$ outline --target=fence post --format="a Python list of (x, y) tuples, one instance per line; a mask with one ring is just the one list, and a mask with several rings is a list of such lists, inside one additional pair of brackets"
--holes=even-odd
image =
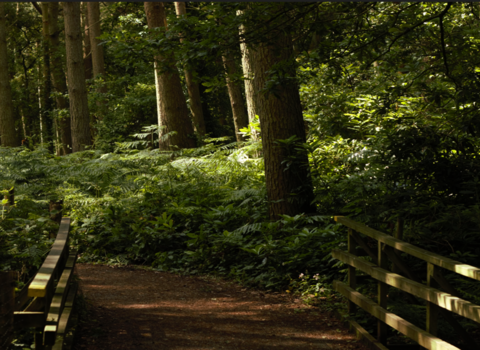
[[(378, 296), (378, 303), (382, 308), (387, 309), (387, 301), (388, 285), (385, 283), (379, 281), (377, 286)], [(387, 324), (380, 320), (377, 320), (377, 339), (381, 344), (386, 345), (387, 343), (387, 333), (388, 329)], [(383, 269), (388, 269), (387, 257), (384, 251), (385, 245), (378, 240), (378, 266)]]
[[(396, 228), (395, 230), (394, 237), (400, 240), (403, 240), (404, 222), (402, 218), (397, 218)], [(399, 274), (401, 273), (401, 269), (399, 268), (394, 264), (393, 265), (392, 271), (395, 273)], [(395, 248), (394, 252), (397, 253), (399, 252)]]
[(13, 339), (13, 322), (15, 299), (15, 291), (13, 283), (14, 277), (15, 272), (11, 271), (2, 271), (0, 274), (0, 349), (4, 349), (8, 348), (10, 344)]
[[(438, 311), (438, 306), (432, 303), (427, 301), (426, 310), (426, 331), (431, 334), (435, 336), (437, 335), (437, 325)], [(427, 286), (432, 287), (436, 287), (436, 283), (434, 281), (434, 277), (436, 270), (438, 267), (431, 263), (427, 263)]]
[[(352, 254), (356, 255), (356, 242), (353, 237), (353, 231), (350, 227), (348, 230), (348, 252)], [(349, 265), (348, 270), (348, 281), (349, 285), (352, 289), (356, 289), (356, 275), (355, 268)], [(356, 305), (351, 301), (349, 299), (348, 304), (348, 313), (350, 314), (355, 313), (356, 309)]]

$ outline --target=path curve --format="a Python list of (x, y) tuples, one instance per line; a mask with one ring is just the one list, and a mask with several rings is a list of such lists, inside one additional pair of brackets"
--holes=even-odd
[(359, 343), (335, 318), (321, 313), (318, 309), (304, 305), (298, 300), (293, 300), (286, 294), (267, 294), (246, 289), (233, 283), (200, 277), (189, 277), (128, 267), (114, 268), (102, 265), (76, 264), (76, 270), (87, 305), (88, 321), (79, 327), (74, 350), (101, 350), (118, 349), (153, 350), (242, 349), (257, 350), (282, 349), (288, 350), (313, 349), (351, 349), (366, 350), (365, 345)]

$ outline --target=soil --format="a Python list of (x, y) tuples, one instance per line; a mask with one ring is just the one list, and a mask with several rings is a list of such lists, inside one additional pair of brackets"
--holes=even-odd
[(366, 346), (355, 339), (354, 335), (348, 332), (344, 325), (329, 313), (308, 305), (286, 293), (268, 293), (247, 289), (235, 283), (208, 277), (190, 277), (130, 267), (111, 267), (102, 265), (76, 264), (76, 271), (80, 281), (80, 287), (86, 302), (86, 314), (78, 327), (74, 350), (98, 350), (121, 349), (149, 350), (246, 349), (290, 349), (348, 349), (367, 350)]

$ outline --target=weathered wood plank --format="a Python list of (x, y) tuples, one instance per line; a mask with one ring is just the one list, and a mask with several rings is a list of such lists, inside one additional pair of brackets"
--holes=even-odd
[[(397, 221), (395, 229), (394, 237), (400, 240), (403, 240), (404, 222), (405, 221), (401, 218), (397, 218)], [(399, 273), (400, 275), (400, 267), (396, 264), (394, 263), (392, 270), (395, 273)], [(394, 255), (396, 256), (399, 252), (394, 250)]]
[[(356, 277), (356, 273), (355, 268), (350, 266), (349, 268), (348, 266), (348, 278), (349, 286), (353, 289), (355, 289), (357, 284)], [(356, 246), (355, 241), (353, 237), (354, 232), (351, 228), (348, 231), (348, 252), (352, 254), (356, 254)], [(348, 314), (352, 314), (356, 312), (356, 306), (353, 302), (349, 301), (348, 302)]]
[(72, 314), (73, 308), (78, 286), (77, 283), (73, 283), (71, 287), (61, 316), (57, 327), (55, 343), (52, 348), (52, 350), (62, 350), (67, 334), (67, 330), (69, 325)]
[(334, 281), (333, 284), (334, 289), (374, 316), (385, 322), (387, 324), (418, 343), (425, 348), (432, 350), (460, 350), (460, 349), (428, 333), (416, 326), (394, 314), (389, 312), (361, 294), (355, 291), (340, 281)]
[(336, 221), (356, 231), (364, 234), (390, 246), (398, 250), (409, 254), (425, 261), (457, 273), (464, 276), (480, 281), (480, 268), (475, 267), (452, 259), (446, 258), (440, 255), (415, 246), (371, 228), (361, 223), (355, 222), (347, 217), (339, 216), (335, 216), (335, 222)]
[(361, 259), (349, 253), (337, 250), (332, 250), (332, 257), (342, 261), (356, 268), (389, 285), (414, 295), (443, 308), (480, 323), (480, 306), (438, 290), (421, 284), (399, 275), (380, 268), (376, 265)]
[(57, 237), (47, 257), (39, 270), (35, 276), (34, 280), (31, 282), (28, 291), (28, 297), (46, 297), (48, 289), (53, 283), (54, 276), (60, 268), (60, 264), (68, 251), (68, 244), (67, 246), (70, 223), (70, 218), (62, 218), (62, 220)]
[(72, 251), (69, 256), (65, 268), (59, 281), (56, 288), (55, 293), (52, 299), (46, 321), (47, 324), (44, 331), (45, 337), (45, 344), (49, 345), (53, 345), (55, 341), (55, 334), (57, 331), (57, 326), (64, 307), (64, 302), (67, 297), (71, 279), (73, 275), (73, 270), (77, 256), (77, 251)]
[[(387, 309), (387, 303), (388, 285), (379, 279), (377, 286), (377, 293), (378, 303), (382, 308)], [(377, 339), (381, 344), (387, 345), (387, 337), (388, 327), (384, 322), (379, 319), (377, 322)], [(387, 262), (387, 258), (385, 252), (383, 251), (384, 243), (378, 242), (377, 254), (378, 258), (378, 266), (382, 268), (382, 269), (386, 269), (388, 265)]]
[[(438, 326), (438, 317), (439, 307), (433, 302), (427, 300), (426, 309), (426, 331), (433, 335), (437, 336)], [(433, 276), (435, 271), (438, 267), (428, 262), (427, 267), (427, 286), (432, 287), (436, 287), (435, 283)]]

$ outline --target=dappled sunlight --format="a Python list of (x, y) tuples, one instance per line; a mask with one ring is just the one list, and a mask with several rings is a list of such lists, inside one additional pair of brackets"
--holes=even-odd
[[(298, 350), (312, 347), (319, 348), (340, 342), (344, 339), (354, 340), (354, 336), (339, 330), (340, 324), (319, 313), (311, 314), (307, 306), (293, 302), (288, 295), (259, 293), (247, 290), (235, 285), (217, 281), (204, 281), (195, 277), (187, 277), (149, 271), (133, 273), (127, 269), (111, 269), (106, 266), (79, 265), (82, 288), (86, 297), (96, 308), (95, 319), (116, 321), (103, 324), (108, 331), (103, 342), (114, 343), (121, 349), (141, 340), (143, 344), (150, 344), (151, 348), (174, 349), (227, 349), (235, 348), (244, 349), (272, 349), (276, 348)], [(99, 346), (93, 350), (102, 350)]]

